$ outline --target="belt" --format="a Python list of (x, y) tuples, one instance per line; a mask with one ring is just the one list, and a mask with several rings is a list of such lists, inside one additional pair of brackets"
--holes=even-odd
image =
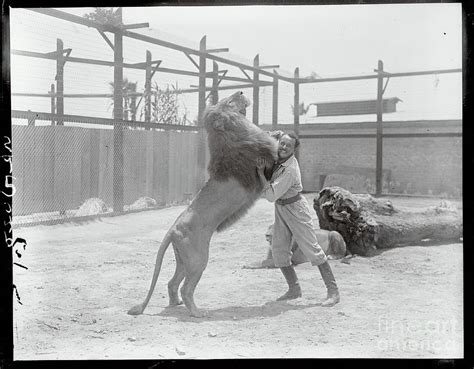
[(298, 193), (298, 194), (289, 198), (281, 199), (282, 198), (275, 200), (276, 204), (281, 205), (287, 205), (295, 202), (301, 199), (302, 197), (300, 193)]

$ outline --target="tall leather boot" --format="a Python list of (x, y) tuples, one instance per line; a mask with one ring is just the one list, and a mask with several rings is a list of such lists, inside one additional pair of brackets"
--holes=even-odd
[(327, 290), (327, 296), (325, 300), (320, 305), (324, 307), (329, 307), (333, 306), (339, 302), (340, 298), (335, 278), (333, 274), (330, 266), (327, 260), (325, 263), (318, 265), (322, 278), (326, 286)]
[(301, 288), (299, 284), (297, 276), (293, 266), (289, 266), (280, 268), (288, 284), (289, 288), (287, 292), (283, 295), (278, 298), (277, 301), (296, 299), (302, 296)]

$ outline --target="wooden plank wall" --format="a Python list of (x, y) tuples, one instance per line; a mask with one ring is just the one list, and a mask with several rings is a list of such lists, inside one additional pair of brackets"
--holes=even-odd
[[(16, 193), (13, 199), (14, 215), (21, 215), (77, 209), (87, 198), (98, 197), (105, 201), (108, 206), (112, 206), (113, 194), (113, 130), (83, 128), (63, 126), (22, 126), (14, 125), (12, 129), (13, 171)], [(153, 198), (160, 204), (170, 204), (183, 201), (197, 193), (197, 152), (198, 134), (190, 132), (125, 130), (124, 135), (124, 204), (129, 205), (139, 198), (145, 196)]]

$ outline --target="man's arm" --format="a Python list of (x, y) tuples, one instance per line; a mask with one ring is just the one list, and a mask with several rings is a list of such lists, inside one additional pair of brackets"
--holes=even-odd
[(257, 161), (257, 172), (263, 187), (263, 192), (266, 199), (271, 202), (275, 201), (285, 194), (293, 184), (293, 177), (290, 170), (285, 171), (272, 182), (268, 181), (265, 177), (264, 172), (265, 165), (265, 161), (263, 159)]

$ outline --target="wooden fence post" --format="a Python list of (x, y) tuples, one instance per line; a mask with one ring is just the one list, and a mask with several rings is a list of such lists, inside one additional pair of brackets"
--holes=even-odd
[(376, 189), (375, 196), (381, 196), (382, 192), (382, 188), (383, 150), (383, 62), (379, 59), (377, 74), (378, 72), (377, 85), (377, 119), (376, 142)]
[[(198, 108), (198, 117), (200, 123), (202, 115), (206, 107), (206, 55), (200, 55), (199, 60), (199, 77)], [(206, 36), (203, 36), (200, 42), (200, 51), (205, 54), (206, 51)]]
[(217, 71), (218, 73), (218, 65), (214, 60), (213, 65), (213, 71), (214, 73), (212, 83), (211, 102), (213, 105), (217, 104), (218, 100), (218, 85), (219, 81)]
[[(198, 189), (199, 189), (203, 186), (205, 181), (206, 161), (206, 139), (202, 119), (203, 114), (206, 107), (206, 56), (202, 53), (199, 57), (199, 83), (198, 90), (198, 126), (200, 127), (199, 136), (200, 137), (197, 152), (198, 180), (197, 179)], [(200, 42), (200, 51), (205, 54), (206, 51), (206, 36), (203, 36)]]
[(131, 95), (130, 97), (130, 120), (132, 121), (136, 121), (137, 105), (137, 97), (135, 93), (136, 93), (137, 89), (137, 85), (138, 84), (134, 83), (131, 86), (132, 97)]
[(57, 68), (56, 75), (56, 83), (57, 87), (56, 91), (56, 109), (58, 117), (56, 124), (59, 125), (64, 125), (62, 117), (64, 114), (64, 53), (64, 47), (62, 39), (57, 39), (57, 51), (56, 70)]
[[(255, 71), (254, 70), (253, 77), (253, 111), (252, 122), (256, 125), (258, 125), (259, 117), (259, 73)], [(254, 59), (253, 62), (253, 66), (256, 68), (260, 67), (259, 66), (259, 55), (257, 54)]]
[[(152, 59), (152, 55), (150, 51), (146, 50), (146, 59), (145, 82), (145, 122), (149, 123), (151, 120), (151, 77), (152, 69), (151, 71), (152, 66), (151, 63)], [(147, 127), (146, 129), (148, 130), (152, 129)]]
[[(51, 95), (51, 114), (56, 114), (56, 102), (55, 89), (55, 85), (53, 84), (51, 84), (51, 89), (49, 92)], [(51, 125), (53, 126), (55, 125), (55, 121), (53, 117), (51, 120)]]
[(272, 129), (273, 131), (277, 130), (278, 120), (278, 91), (279, 83), (278, 79), (275, 75), (273, 78), (272, 95)]
[[(119, 212), (123, 212), (124, 198), (123, 187), (123, 165), (124, 161), (123, 156), (123, 125), (117, 122), (123, 120), (123, 92), (122, 88), (123, 82), (123, 36), (121, 32), (115, 32), (114, 35), (114, 108), (114, 121), (113, 146), (113, 210), (115, 213)], [(122, 9), (118, 8), (117, 13), (121, 23), (122, 19)]]
[[(298, 137), (299, 133), (299, 118), (300, 114), (299, 107), (299, 82), (294, 82), (294, 132)], [(297, 79), (299, 78), (299, 68), (297, 67), (294, 72), (294, 78)], [(298, 160), (299, 158), (299, 146), (295, 151), (295, 156)]]

